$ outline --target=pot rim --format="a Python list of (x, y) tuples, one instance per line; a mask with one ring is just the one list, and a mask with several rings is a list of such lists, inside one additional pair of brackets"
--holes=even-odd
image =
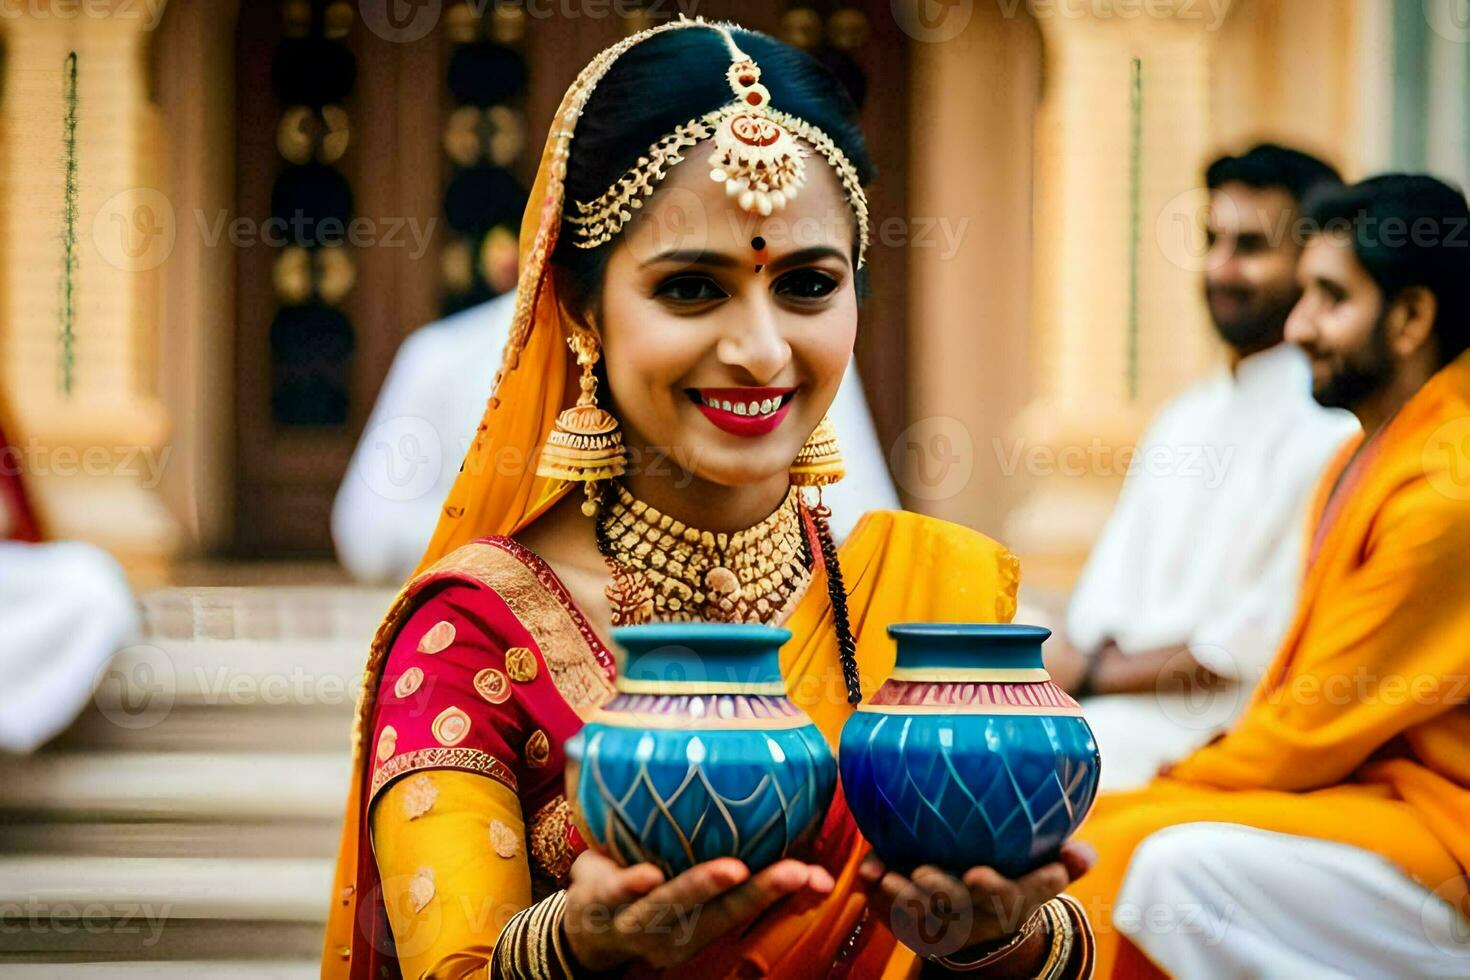
[(886, 629), (890, 638), (957, 639), (972, 639), (979, 638), (1021, 640), (1040, 643), (1052, 635), (1052, 631), (1045, 627), (1027, 624), (906, 622), (890, 624)]

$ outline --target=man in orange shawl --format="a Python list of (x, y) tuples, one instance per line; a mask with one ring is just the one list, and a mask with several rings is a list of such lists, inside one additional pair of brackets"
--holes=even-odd
[(1304, 582), (1292, 625), (1245, 713), (1228, 733), (1169, 767), (1145, 790), (1102, 797), (1079, 836), (1097, 846), (1101, 861), (1075, 888), (1099, 934), (1099, 976), (1138, 976), (1159, 968), (1180, 976), (1344, 976), (1467, 975), (1470, 959), (1462, 918), (1470, 844), (1470, 443), (1470, 294), (1464, 267), (1470, 217), (1462, 194), (1431, 178), (1393, 175), (1332, 192), (1311, 206), (1310, 237), (1297, 272), (1304, 291), (1286, 333), (1312, 357), (1315, 398), (1354, 411), (1364, 430), (1328, 469), (1316, 499)]

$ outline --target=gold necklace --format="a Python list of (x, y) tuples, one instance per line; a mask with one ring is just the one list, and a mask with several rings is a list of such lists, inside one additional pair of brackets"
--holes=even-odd
[(793, 486), (780, 507), (756, 526), (731, 533), (702, 531), (662, 513), (632, 496), (622, 484), (613, 480), (614, 498), (599, 511), (598, 539), (614, 576), (605, 593), (611, 602), (614, 627), (657, 621), (706, 621), (777, 624), (804, 592), (812, 575), (806, 548), (800, 488)]

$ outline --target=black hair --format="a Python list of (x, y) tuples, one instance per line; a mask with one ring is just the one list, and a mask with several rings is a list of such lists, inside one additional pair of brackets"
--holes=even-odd
[(1260, 143), (1240, 155), (1225, 155), (1213, 161), (1206, 170), (1206, 186), (1213, 191), (1228, 183), (1239, 183), (1256, 189), (1279, 188), (1287, 192), (1300, 205), (1313, 194), (1323, 189), (1342, 186), (1341, 177), (1331, 165), (1305, 152), (1272, 143)]
[[(731, 57), (721, 35), (713, 29), (693, 27), (658, 33), (624, 51), (598, 83), (576, 125), (565, 177), (566, 217), (577, 215), (573, 201), (591, 201), (600, 196), (647, 152), (650, 146), (680, 125), (729, 103), (734, 96), (726, 76)], [(875, 174), (848, 90), (833, 72), (805, 52), (762, 34), (732, 27), (737, 45), (761, 67), (760, 83), (770, 92), (770, 105), (824, 131), (851, 162), (862, 184), (867, 185)], [(591, 250), (578, 247), (575, 227), (564, 220), (552, 261), (568, 273), (574, 301), (588, 306), (599, 292), (611, 241)], [(807, 165), (825, 165), (819, 155), (812, 155)]]
[(1380, 290), (1386, 305), (1410, 287), (1422, 287), (1433, 294), (1438, 304), (1434, 328), (1442, 367), (1470, 347), (1470, 276), (1466, 276), (1470, 245), (1470, 208), (1462, 191), (1426, 175), (1386, 174), (1346, 187), (1320, 192), (1307, 202), (1307, 226), (1315, 233), (1341, 233), (1350, 235), (1356, 257)]

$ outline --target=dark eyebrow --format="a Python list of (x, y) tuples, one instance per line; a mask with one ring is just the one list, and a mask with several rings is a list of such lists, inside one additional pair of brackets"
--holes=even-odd
[(801, 249), (783, 256), (771, 262), (766, 268), (773, 272), (778, 272), (787, 268), (809, 264), (820, 259), (832, 257), (839, 258), (850, 265), (850, 259), (847, 253), (835, 247), (823, 245)]
[(733, 268), (741, 264), (738, 260), (722, 252), (694, 249), (673, 249), (656, 254), (641, 264), (645, 267), (660, 263), (676, 263), (682, 265), (701, 265), (722, 268)]

